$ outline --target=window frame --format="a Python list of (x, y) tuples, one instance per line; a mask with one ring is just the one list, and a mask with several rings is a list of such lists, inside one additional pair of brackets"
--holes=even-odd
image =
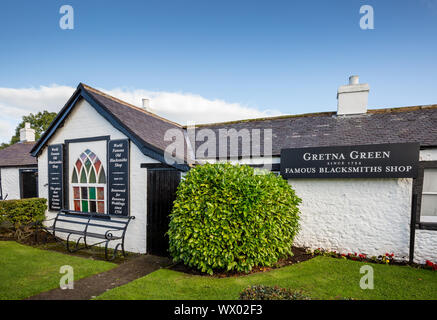
[[(96, 183), (90, 183), (89, 180), (90, 179), (89, 174), (85, 171), (87, 181), (86, 183), (80, 182), (81, 176), (81, 172), (77, 172), (76, 165), (71, 169), (75, 171), (78, 182), (70, 181), (70, 186), (69, 186), (72, 190), (73, 200), (72, 198), (73, 207), (74, 209), (74, 201), (80, 201), (80, 207), (82, 207), (82, 201), (88, 201), (88, 212), (80, 211), (80, 213), (87, 214), (107, 214), (108, 210), (107, 209), (107, 174), (105, 168), (106, 164), (102, 162), (96, 154), (92, 150), (86, 149), (94, 154), (101, 163), (101, 168), (98, 173), (95, 171)], [(103, 212), (98, 212), (98, 201), (99, 203), (98, 194), (98, 188), (103, 188), (104, 199), (99, 201), (104, 202), (104, 208)], [(86, 168), (84, 161), (81, 160), (80, 157), (84, 152), (87, 160), (93, 161), (86, 152), (86, 150), (84, 150), (76, 161), (81, 161), (82, 165), (82, 168)], [(90, 201), (94, 200), (96, 203), (96, 211), (90, 211)], [(79, 199), (74, 198), (74, 190), (75, 186), (79, 188)], [(86, 200), (82, 198), (82, 188), (87, 188), (87, 198)], [(95, 199), (90, 199), (90, 188), (95, 188)], [(99, 183), (101, 173), (105, 174), (105, 183)], [(94, 167), (94, 163), (92, 161), (90, 166)]]
[(429, 222), (421, 220), (421, 209), (423, 190), (424, 175), (425, 169), (437, 169), (437, 161), (420, 161), (418, 168), (418, 174), (417, 178), (413, 180), (413, 194), (416, 198), (415, 203), (413, 210), (413, 221), (415, 221), (415, 225), (416, 229), (437, 230), (437, 222)]
[(39, 195), (38, 176), (38, 168), (36, 167), (30, 167), (26, 168), (20, 168), (19, 171), (19, 185), (20, 195), (20, 199), (27, 199), (30, 197), (24, 198), (24, 188), (23, 173), (32, 173), (36, 174), (36, 197), (40, 196)]
[[(70, 209), (70, 189), (74, 192), (71, 185), (70, 177), (70, 173), (73, 168), (70, 168), (70, 164), (69, 145), (73, 143), (93, 142), (102, 141), (106, 141), (106, 161), (101, 163), (106, 167), (105, 171), (106, 175), (106, 185), (104, 190), (105, 194), (105, 213), (77, 212), (80, 214), (86, 216), (97, 216), (95, 215), (107, 216), (109, 215), (108, 208), (108, 172), (107, 170), (108, 166), (108, 144), (110, 140), (110, 136), (109, 135), (105, 136), (100, 136), (83, 138), (73, 139), (68, 139), (64, 140), (64, 175), (65, 179), (64, 186), (64, 210), (71, 211), (75, 211)], [(74, 194), (72, 194), (73, 200), (74, 201)], [(74, 209), (74, 202), (73, 202), (73, 209)]]

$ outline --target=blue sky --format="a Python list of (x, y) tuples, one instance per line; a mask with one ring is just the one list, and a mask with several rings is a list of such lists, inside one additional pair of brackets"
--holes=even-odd
[[(41, 0), (37, 1), (1, 0), (0, 7), (0, 88), (36, 88), (54, 85), (76, 87), (79, 82), (109, 90), (116, 88), (129, 91), (137, 89), (159, 92), (193, 93), (209, 100), (217, 99), (259, 110), (271, 109), (281, 113), (290, 114), (336, 110), (336, 88), (346, 83), (349, 75), (358, 74), (361, 80), (370, 84), (369, 107), (375, 108), (437, 103), (437, 0), (396, 0), (245, 1), (240, 0), (112, 1)], [(75, 30), (59, 29), (59, 8), (65, 4), (71, 5), (75, 11)], [(375, 30), (360, 30), (360, 7), (365, 4), (372, 5), (375, 11)], [(9, 115), (8, 121), (14, 126), (14, 117)]]

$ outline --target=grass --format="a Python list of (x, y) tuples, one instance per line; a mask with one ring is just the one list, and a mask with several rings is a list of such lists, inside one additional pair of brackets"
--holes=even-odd
[[(82, 257), (87, 259), (100, 260), (107, 261), (105, 257), (105, 251), (104, 246), (95, 246), (85, 249), (74, 252), (74, 256)], [(44, 244), (45, 243), (34, 245), (35, 248), (59, 252), (65, 254), (69, 254), (65, 246), (65, 241), (61, 242), (52, 242)], [(141, 254), (130, 252), (125, 252), (128, 254), (124, 257), (119, 249), (118, 250), (115, 260), (111, 260), (112, 263), (119, 264), (123, 263), (127, 261), (136, 258)], [(108, 247), (108, 257), (112, 257), (114, 250)], [(71, 248), (75, 248), (76, 242), (70, 242)], [(83, 247), (83, 241), (79, 246)]]
[(97, 261), (73, 256), (47, 250), (43, 250), (23, 245), (10, 241), (0, 241), (0, 300), (23, 299), (42, 292), (59, 287), (59, 282), (63, 274), (59, 273), (61, 265), (71, 265), (74, 269), (74, 279), (76, 280), (111, 269), (117, 265), (115, 264), (103, 261)]
[(240, 292), (248, 286), (257, 284), (274, 285), (303, 291), (314, 299), (335, 299), (340, 297), (344, 298), (367, 299), (437, 299), (437, 273), (429, 270), (417, 269), (407, 266), (370, 264), (374, 270), (374, 290), (361, 290), (359, 283), (363, 274), (360, 274), (360, 267), (367, 264), (366, 263), (320, 256), (304, 262), (272, 271), (239, 277), (221, 278), (191, 275), (166, 269), (159, 270), (123, 286), (108, 291), (97, 298), (100, 299), (112, 300), (121, 299), (203, 299), (232, 300), (238, 298)]

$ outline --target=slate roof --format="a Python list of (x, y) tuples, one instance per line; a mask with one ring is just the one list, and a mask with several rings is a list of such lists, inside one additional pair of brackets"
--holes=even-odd
[[(171, 142), (164, 140), (165, 133), (170, 129), (179, 130), (185, 135), (186, 131), (181, 125), (161, 117), (136, 106), (130, 104), (104, 93), (86, 85), (82, 84), (84, 88), (89, 94), (109, 111), (112, 115), (118, 119), (137, 136), (146, 143), (160, 150), (164, 151)], [(184, 149), (187, 150), (187, 146), (184, 138)], [(186, 160), (187, 156), (185, 152), (184, 159)]]
[[(218, 144), (218, 133), (220, 129), (234, 129), (238, 131), (242, 129), (272, 129), (272, 155), (279, 156), (282, 148), (295, 148), (329, 146), (378, 144), (387, 143), (395, 143), (418, 142), (423, 147), (437, 146), (437, 105), (370, 110), (365, 114), (359, 115), (336, 116), (336, 112), (330, 112), (268, 118), (201, 125), (196, 126), (196, 131), (205, 128), (213, 130), (216, 134)], [(228, 141), (228, 156), (235, 157), (243, 157), (251, 155), (243, 151), (240, 142), (238, 149), (230, 150), (230, 145)], [(261, 156), (263, 153), (263, 136), (262, 132), (260, 141), (261, 149)], [(203, 142), (196, 142), (197, 149)]]
[(180, 125), (150, 112), (104, 93), (80, 82), (76, 90), (67, 102), (46, 131), (31, 150), (32, 155), (37, 157), (41, 150), (49, 141), (51, 137), (62, 124), (76, 104), (79, 99), (85, 99), (104, 117), (113, 125), (127, 135), (139, 148), (143, 153), (161, 162), (165, 162), (165, 154), (166, 148), (174, 141), (165, 141), (165, 135), (168, 130), (180, 131), (184, 146), (184, 154), (175, 155), (182, 163), (176, 163), (171, 165), (184, 171), (188, 170), (188, 152), (186, 130)]
[(20, 142), (12, 145), (4, 149), (0, 150), (0, 167), (5, 167), (28, 166), (33, 166), (37, 165), (37, 159), (31, 156), (30, 151), (36, 143), (34, 142)]

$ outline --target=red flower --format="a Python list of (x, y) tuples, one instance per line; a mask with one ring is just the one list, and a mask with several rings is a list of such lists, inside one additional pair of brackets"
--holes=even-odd
[(434, 263), (428, 260), (426, 260), (426, 265), (430, 267), (433, 267), (434, 265)]

